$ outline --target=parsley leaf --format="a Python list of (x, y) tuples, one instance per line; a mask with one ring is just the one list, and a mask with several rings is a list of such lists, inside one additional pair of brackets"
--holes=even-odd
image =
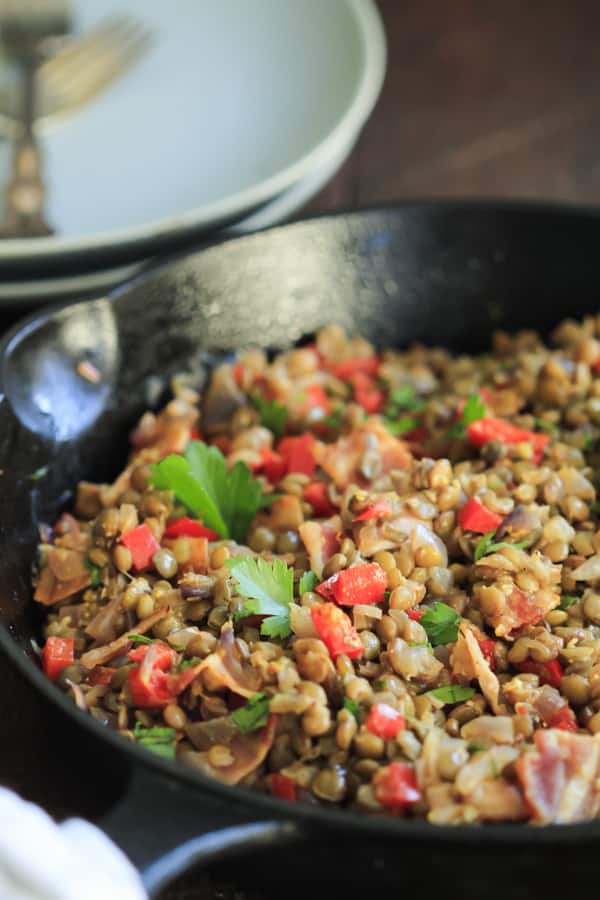
[(473, 422), (485, 417), (487, 412), (485, 404), (478, 392), (470, 395), (465, 404), (462, 412), (460, 422), (465, 428)]
[(90, 559), (85, 559), (84, 562), (85, 567), (91, 570), (91, 586), (95, 588), (99, 587), (101, 583), (100, 571), (99, 567), (92, 563)]
[(151, 484), (159, 489), (171, 490), (195, 517), (201, 517), (204, 525), (212, 529), (224, 538), (231, 538), (242, 543), (258, 509), (272, 501), (273, 497), (263, 497), (260, 482), (254, 478), (250, 469), (245, 463), (238, 461), (228, 472), (225, 457), (215, 446), (210, 447), (200, 441), (190, 441), (184, 457), (173, 453), (152, 467)]
[(459, 685), (448, 685), (426, 692), (430, 695), (445, 703), (452, 704), (464, 701), (473, 696), (475, 692), (473, 688)]
[(348, 710), (357, 719), (358, 719), (360, 708), (358, 701), (345, 697), (343, 703), (343, 708)]
[(563, 595), (560, 600), (559, 608), (562, 610), (566, 610), (575, 604), (578, 603), (581, 598), (576, 596), (568, 595)]
[(461, 617), (456, 611), (446, 604), (441, 602), (436, 602), (433, 608), (428, 609), (426, 613), (420, 618), (420, 624), (424, 627), (432, 647), (458, 640), (458, 628)]
[(518, 542), (513, 543), (502, 541), (494, 543), (495, 529), (483, 535), (477, 542), (474, 553), (474, 560), (477, 561), (483, 557), (504, 548), (511, 547), (518, 549), (526, 549), (534, 543), (535, 538), (531, 537)]
[(310, 570), (302, 574), (298, 584), (298, 593), (300, 597), (305, 593), (313, 591), (318, 583), (318, 579), (315, 573)]
[(291, 632), (289, 612), (289, 605), (293, 600), (293, 570), (282, 560), (274, 560), (271, 564), (261, 558), (255, 559), (251, 557), (228, 559), (226, 563), (238, 583), (238, 592), (248, 599), (244, 605), (242, 615), (264, 615), (269, 617), (261, 624), (261, 634), (273, 637), (287, 637)]
[(246, 733), (254, 731), (266, 725), (268, 720), (269, 712), (269, 701), (261, 691), (250, 697), (246, 704), (238, 709), (231, 713), (231, 718), (237, 727), (242, 733)]
[(268, 400), (258, 394), (251, 396), (251, 401), (258, 411), (261, 425), (273, 432), (276, 437), (281, 437), (285, 431), (288, 415), (288, 410), (286, 406), (274, 400)]
[(418, 427), (418, 423), (415, 418), (408, 416), (404, 416), (396, 421), (391, 421), (387, 420), (385, 424), (389, 432), (394, 436), (399, 436), (415, 429)]
[(178, 666), (178, 671), (182, 671), (186, 669), (190, 668), (196, 665), (201, 661), (200, 657), (192, 657), (187, 659), (183, 659)]
[(553, 433), (557, 431), (558, 427), (555, 423), (542, 419), (538, 417), (534, 417), (535, 427), (542, 431)]
[(340, 427), (343, 415), (343, 406), (339, 405), (334, 409), (332, 413), (324, 417), (322, 421), (329, 429), (336, 430)]
[(142, 634), (132, 633), (127, 635), (128, 640), (135, 644), (151, 644), (157, 640)]
[(175, 759), (175, 742), (176, 732), (174, 728), (164, 727), (157, 727), (145, 728), (138, 722), (135, 727), (134, 732), (134, 736), (139, 744), (154, 753), (168, 759)]
[(410, 383), (405, 383), (394, 389), (390, 392), (389, 401), (389, 406), (394, 407), (398, 410), (416, 412), (422, 410), (425, 405), (425, 401), (417, 395), (414, 387)]

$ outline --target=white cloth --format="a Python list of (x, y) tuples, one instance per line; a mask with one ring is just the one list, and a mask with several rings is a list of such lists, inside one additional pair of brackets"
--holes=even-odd
[(147, 900), (147, 895), (137, 871), (122, 851), (100, 830), (90, 823), (80, 819), (70, 819), (58, 825), (39, 807), (22, 799), (10, 790), (0, 787), (0, 900), (109, 900)]

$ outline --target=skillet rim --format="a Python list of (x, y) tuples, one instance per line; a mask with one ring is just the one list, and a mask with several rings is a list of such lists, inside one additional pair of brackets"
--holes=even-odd
[[(138, 745), (128, 742), (75, 706), (71, 700), (52, 684), (18, 647), (7, 627), (0, 622), (0, 648), (32, 686), (90, 734), (107, 742), (133, 765), (153, 771), (174, 781), (178, 788), (191, 785), (201, 802), (203, 791), (215, 798), (230, 799), (258, 816), (263, 812), (281, 820), (334, 829), (339, 833), (430, 841), (436, 844), (464, 845), (505, 845), (523, 844), (546, 846), (600, 839), (600, 819), (574, 824), (555, 824), (538, 827), (523, 824), (497, 823), (478, 825), (434, 825), (424, 820), (396, 818), (389, 816), (370, 816), (349, 810), (290, 803), (249, 788), (225, 785), (200, 772), (149, 753)], [(67, 301), (43, 307), (20, 319), (0, 338), (0, 367), (13, 344), (71, 306), (75, 308), (105, 299), (112, 303), (127, 296), (128, 292), (187, 260), (226, 244), (253, 241), (274, 232), (294, 229), (308, 223), (385, 214), (393, 216), (410, 209), (433, 213), (439, 212), (456, 213), (474, 210), (484, 213), (511, 213), (548, 216), (600, 222), (600, 208), (570, 203), (508, 199), (474, 198), (437, 200), (425, 198), (317, 214), (285, 225), (272, 226), (259, 232), (214, 241), (194, 251), (189, 249), (170, 256), (102, 297), (89, 299), (74, 303)], [(0, 383), (0, 402), (5, 399)], [(127, 802), (127, 787), (123, 798)]]

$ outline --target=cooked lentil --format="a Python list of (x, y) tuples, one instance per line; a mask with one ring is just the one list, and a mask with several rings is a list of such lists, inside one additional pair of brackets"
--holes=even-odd
[[(314, 344), (277, 355), (271, 362), (256, 349), (215, 370), (204, 398), (189, 388), (189, 380), (174, 380), (174, 398), (162, 411), (145, 413), (132, 436), (132, 459), (112, 485), (79, 484), (75, 514), (63, 514), (50, 541), (43, 527), (34, 598), (48, 607), (43, 660), (48, 676), (106, 726), (136, 740), (142, 729), (167, 729), (179, 760), (219, 779), (277, 793), (275, 774), (292, 787), (285, 795), (377, 813), (425, 818), (434, 823), (579, 821), (600, 815), (600, 510), (596, 499), (600, 458), (600, 317), (559, 325), (547, 346), (534, 332), (494, 335), (492, 351), (476, 357), (417, 346), (378, 353), (367, 342), (331, 325), (319, 331)], [(153, 464), (200, 438), (197, 429), (233, 463), (242, 462), (254, 472), (263, 493), (278, 496), (255, 514), (242, 542), (203, 531), (171, 491), (152, 486)], [(264, 616), (243, 614), (247, 598), (229, 565), (246, 558), (282, 563), (294, 572), (294, 601), (289, 607), (290, 635), (264, 634)], [(262, 409), (274, 399), (285, 408), (284, 437), (279, 440)], [(353, 578), (366, 571), (380, 573), (376, 594)], [(347, 642), (332, 628), (344, 608)], [(144, 558), (132, 538), (141, 528), (147, 546)], [(289, 449), (294, 438), (303, 442), (295, 457)], [(431, 621), (442, 616), (434, 639)]]

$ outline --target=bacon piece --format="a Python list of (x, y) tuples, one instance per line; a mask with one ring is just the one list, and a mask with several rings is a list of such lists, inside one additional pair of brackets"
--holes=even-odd
[(217, 649), (203, 660), (194, 670), (196, 675), (203, 673), (209, 673), (209, 683), (207, 687), (210, 691), (226, 688), (238, 695), (249, 698), (260, 689), (261, 678), (258, 672), (251, 667), (242, 663), (235, 653), (235, 637), (231, 623), (226, 623), (222, 629)]
[(313, 572), (321, 579), (324, 566), (330, 557), (340, 549), (339, 535), (342, 529), (342, 524), (339, 516), (335, 516), (330, 519), (322, 522), (308, 521), (300, 525), (298, 530), (309, 557), (310, 566)]
[(600, 764), (600, 744), (597, 736), (581, 735), (554, 729), (536, 731), (534, 739), (536, 749), (525, 753), (517, 762), (517, 774), (533, 820), (540, 823), (572, 823), (586, 820), (595, 814), (598, 800), (596, 783)]
[(332, 479), (338, 488), (344, 490), (351, 482), (363, 486), (369, 483), (359, 470), (361, 459), (366, 450), (372, 450), (378, 453), (381, 459), (381, 467), (380, 474), (386, 474), (393, 469), (408, 468), (412, 457), (405, 443), (393, 437), (381, 422), (374, 417), (354, 428), (350, 434), (342, 436), (332, 444), (315, 443), (314, 454), (317, 462)]
[(91, 570), (86, 569), (84, 575), (83, 573), (77, 577), (62, 581), (57, 579), (49, 565), (46, 565), (40, 572), (38, 581), (34, 595), (34, 600), (45, 605), (52, 605), (77, 593), (86, 588), (91, 582)]
[(106, 605), (102, 607), (96, 615), (89, 623), (85, 630), (86, 634), (93, 638), (93, 639), (102, 643), (108, 643), (116, 638), (116, 631), (115, 624), (122, 611), (122, 597), (119, 595), (112, 600)]
[(129, 629), (119, 637), (113, 641), (103, 646), (91, 649), (82, 655), (80, 661), (84, 667), (91, 669), (98, 665), (103, 665), (108, 661), (119, 655), (123, 651), (128, 648), (131, 643), (128, 636), (133, 630), (137, 634), (144, 634), (165, 617), (170, 611), (168, 607), (163, 607), (150, 615), (136, 624), (134, 629)]
[(460, 627), (460, 634), (451, 654), (451, 662), (453, 675), (468, 680), (477, 679), (483, 694), (496, 715), (503, 713), (504, 708), (499, 699), (500, 695), (500, 684), (484, 655), (473, 629), (464, 621)]

